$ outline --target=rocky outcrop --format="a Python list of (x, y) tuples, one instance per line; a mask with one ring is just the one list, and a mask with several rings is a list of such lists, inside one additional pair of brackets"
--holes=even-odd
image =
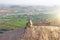
[(60, 27), (52, 26), (33, 26), (33, 25), (29, 27), (27, 26), (26, 28), (18, 29), (11, 31), (7, 32), (0, 37), (0, 40), (60, 40)]
[(22, 40), (60, 40), (60, 28), (59, 27), (49, 26), (33, 26), (32, 28), (28, 28), (26, 29), (24, 34), (18, 39)]
[(31, 28), (29, 27), (25, 29), (26, 28), (21, 29), (17, 29), (12, 31), (10, 31), (2, 35), (2, 37), (0, 37), (0, 40), (60, 40), (60, 28), (59, 27), (49, 26), (32, 26)]

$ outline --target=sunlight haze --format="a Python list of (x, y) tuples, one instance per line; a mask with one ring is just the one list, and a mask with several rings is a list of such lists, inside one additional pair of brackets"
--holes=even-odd
[(49, 6), (56, 5), (60, 5), (60, 0), (0, 0), (0, 4), (7, 4), (20, 5), (45, 5)]

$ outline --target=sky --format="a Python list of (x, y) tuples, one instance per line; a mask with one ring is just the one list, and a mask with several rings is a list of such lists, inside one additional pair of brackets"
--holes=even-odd
[(20, 5), (48, 5), (46, 6), (58, 5), (60, 6), (60, 0), (0, 0), (0, 4), (7, 4)]

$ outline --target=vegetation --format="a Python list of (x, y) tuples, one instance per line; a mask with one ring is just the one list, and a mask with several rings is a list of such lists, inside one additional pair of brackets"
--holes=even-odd
[[(49, 20), (51, 24), (52, 23), (52, 25), (55, 25), (55, 23), (53, 22), (54, 21), (54, 16), (52, 14), (27, 15), (27, 14), (24, 14), (24, 15), (10, 15), (10, 16), (5, 16), (3, 17), (2, 15), (0, 19), (0, 29), (1, 29), (1, 31), (4, 31), (4, 30), (2, 30), (2, 29), (6, 29), (7, 31), (9, 30), (12, 30), (12, 29), (22, 28), (22, 27), (25, 27), (28, 20), (29, 18), (32, 19), (33, 22), (34, 24), (37, 23), (39, 26), (41, 21), (43, 25), (45, 23), (45, 26)], [(46, 20), (48, 20), (46, 21)], [(7, 29), (9, 29), (7, 30)], [(37, 20), (38, 19), (38, 20)], [(49, 24), (49, 23), (48, 24)]]

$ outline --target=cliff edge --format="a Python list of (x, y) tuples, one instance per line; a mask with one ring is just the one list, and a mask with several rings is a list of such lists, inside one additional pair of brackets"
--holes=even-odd
[[(31, 24), (26, 27), (26, 28), (22, 28), (22, 29), (16, 29), (17, 30), (9, 31), (4, 34), (0, 37), (0, 40), (60, 40), (60, 27), (57, 27), (57, 26), (34, 26), (34, 25), (31, 25)], [(30, 25), (31, 25), (31, 26)]]

